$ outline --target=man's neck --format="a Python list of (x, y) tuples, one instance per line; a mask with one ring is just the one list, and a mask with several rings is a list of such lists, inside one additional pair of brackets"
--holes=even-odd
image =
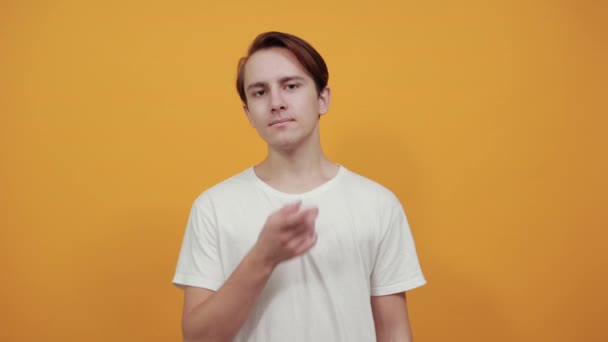
[(269, 148), (269, 152), (267, 158), (254, 168), (258, 177), (265, 182), (281, 191), (292, 193), (302, 193), (313, 189), (333, 178), (337, 174), (339, 167), (326, 158), (319, 144), (307, 147), (289, 151), (280, 151)]

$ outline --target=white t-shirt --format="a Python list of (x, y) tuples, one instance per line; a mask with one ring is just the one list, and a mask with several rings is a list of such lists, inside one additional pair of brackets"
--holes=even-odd
[(249, 168), (203, 192), (194, 202), (185, 233), (173, 282), (177, 286), (188, 285), (217, 291), (227, 279), (255, 243), (268, 216), (285, 205), (301, 200), (303, 207), (317, 206), (320, 211), (316, 221), (317, 243), (305, 254), (281, 263), (275, 269), (234, 341), (263, 342), (306, 342), (375, 341), (375, 331), (370, 301), (370, 296), (386, 295), (410, 290), (426, 283), (420, 267), (413, 239), (405, 214), (399, 201), (393, 193), (379, 184), (340, 166), (339, 172), (334, 178), (311, 191), (297, 195), (280, 192), (258, 178), (253, 169)]

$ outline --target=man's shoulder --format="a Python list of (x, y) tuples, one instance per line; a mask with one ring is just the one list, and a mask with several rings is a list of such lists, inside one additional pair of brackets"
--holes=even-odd
[(247, 168), (217, 183), (216, 183), (202, 191), (197, 197), (195, 202), (214, 201), (229, 201), (239, 197), (244, 196), (251, 191), (254, 181), (251, 168)]
[(379, 181), (364, 174), (347, 169), (346, 171), (345, 184), (348, 191), (353, 193), (352, 196), (356, 196), (356, 198), (366, 198), (372, 201), (380, 201), (384, 203), (399, 202), (398, 198), (392, 190)]

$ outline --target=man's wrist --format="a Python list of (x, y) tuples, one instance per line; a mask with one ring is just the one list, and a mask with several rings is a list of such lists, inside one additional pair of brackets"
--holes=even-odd
[(277, 265), (278, 264), (263, 254), (257, 245), (255, 245), (246, 257), (249, 259), (249, 264), (258, 272), (263, 275), (267, 275), (269, 276)]

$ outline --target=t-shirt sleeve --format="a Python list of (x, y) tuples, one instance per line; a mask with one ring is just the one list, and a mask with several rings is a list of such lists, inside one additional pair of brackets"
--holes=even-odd
[(377, 245), (377, 252), (374, 267), (371, 278), (371, 295), (376, 296), (387, 295), (406, 291), (427, 284), (421, 269), (418, 258), (414, 241), (406, 215), (399, 201), (396, 198), (388, 211), (388, 216), (387, 225), (380, 232), (380, 239)]
[(178, 260), (176, 269), (173, 280), (173, 284), (181, 288), (185, 285), (204, 288), (215, 291), (219, 289), (223, 282), (223, 274), (220, 259), (217, 226), (215, 220), (212, 203), (209, 198), (202, 194), (193, 204), (187, 223)]

